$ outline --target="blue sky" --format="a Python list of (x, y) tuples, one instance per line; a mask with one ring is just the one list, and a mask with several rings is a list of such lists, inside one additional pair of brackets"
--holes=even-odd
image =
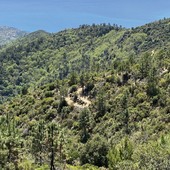
[(160, 19), (166, 17), (166, 18), (170, 17), (170, 0), (0, 0), (0, 25), (10, 26), (14, 27), (31, 32), (41, 29), (51, 32), (56, 32), (62, 30), (66, 28), (73, 28), (77, 27), (82, 24), (103, 23), (108, 23), (121, 25), (127, 27), (133, 27), (142, 25), (146, 23)]

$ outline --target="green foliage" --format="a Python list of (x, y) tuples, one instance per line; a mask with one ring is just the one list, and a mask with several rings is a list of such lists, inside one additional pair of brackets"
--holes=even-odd
[(100, 136), (97, 134), (94, 138), (86, 143), (85, 147), (82, 151), (81, 155), (80, 156), (80, 160), (82, 164), (88, 163), (99, 166), (107, 166), (107, 159), (106, 157), (108, 150), (107, 142)]
[(162, 136), (158, 141), (151, 141), (149, 145), (143, 144), (145, 145), (139, 146), (139, 147), (134, 153), (133, 157), (137, 162), (139, 170), (140, 169), (146, 169), (144, 168), (151, 169), (157, 169), (155, 168), (162, 169), (166, 169), (169, 167), (170, 163), (169, 159), (167, 159), (169, 156), (170, 155), (169, 150), (169, 146), (170, 146), (168, 141), (169, 139), (169, 135), (166, 135), (166, 140), (165, 138), (163, 142), (162, 140)]
[(73, 93), (73, 92), (77, 91), (77, 86), (76, 85), (72, 85), (69, 91), (69, 93)]
[(169, 138), (170, 90), (169, 86), (170, 82), (170, 76), (169, 23), (169, 19), (166, 19), (133, 29), (125, 29), (115, 25), (113, 26), (104, 24), (91, 26), (83, 25), (76, 29), (65, 30), (55, 34), (50, 34), (43, 31), (34, 32), (12, 44), (5, 46), (0, 49), (0, 131), (0, 169), (26, 169), (30, 170), (35, 169), (63, 169), (67, 167), (71, 169), (99, 169), (99, 167), (114, 169), (167, 169), (170, 167), (169, 162), (170, 149)]
[(148, 77), (147, 92), (148, 95), (153, 96), (154, 96), (158, 94), (157, 79), (156, 73), (157, 71), (155, 67), (153, 67), (152, 69), (151, 67)]
[(79, 128), (81, 129), (80, 134), (80, 140), (82, 143), (86, 143), (88, 139), (90, 136), (88, 130), (89, 123), (90, 111), (86, 109), (85, 109), (80, 113), (79, 122)]
[(82, 166), (70, 166), (69, 164), (68, 168), (71, 170), (98, 170), (100, 169), (96, 166), (95, 166), (88, 164), (86, 164)]
[(104, 97), (103, 93), (100, 93), (98, 97), (96, 102), (97, 108), (96, 119), (98, 119), (103, 116), (104, 116), (104, 115), (106, 112), (106, 106)]
[(35, 168), (32, 161), (25, 159), (19, 164), (19, 170), (24, 170), (22, 169), (27, 170), (34, 170)]
[(44, 95), (45, 95), (46, 98), (51, 97), (53, 97), (53, 92), (49, 91), (46, 91)]
[(18, 163), (19, 155), (21, 151), (21, 146), (22, 140), (20, 134), (17, 129), (17, 125), (16, 118), (14, 115), (7, 113), (9, 114), (0, 116), (0, 130), (1, 128), (0, 135), (0, 154), (0, 168), (3, 169), (9, 169), (9, 168), (13, 169), (17, 169), (18, 167)]
[(123, 161), (128, 160), (132, 160), (133, 151), (133, 147), (131, 141), (130, 142), (128, 138), (123, 139), (120, 143), (121, 144), (118, 144), (111, 149), (108, 153), (107, 158), (108, 156), (109, 168), (110, 169), (117, 169), (118, 164)]
[(35, 159), (35, 163), (41, 165), (43, 164), (44, 160), (43, 161), (44, 156), (43, 154), (45, 151), (45, 141), (44, 143), (45, 139), (45, 125), (43, 121), (41, 121), (37, 124), (39, 125), (34, 126), (32, 132), (33, 130), (31, 137), (32, 135), (32, 144), (31, 148), (33, 156), (34, 154)]

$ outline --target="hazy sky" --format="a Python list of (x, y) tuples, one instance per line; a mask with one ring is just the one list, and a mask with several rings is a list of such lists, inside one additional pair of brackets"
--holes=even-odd
[(103, 23), (108, 23), (121, 25), (127, 27), (133, 27), (137, 26), (166, 17), (166, 18), (170, 17), (170, 0), (0, 0), (0, 25), (10, 26), (14, 27), (31, 32), (36, 30), (41, 29), (51, 32), (56, 32), (63, 29), (77, 27), (82, 24)]

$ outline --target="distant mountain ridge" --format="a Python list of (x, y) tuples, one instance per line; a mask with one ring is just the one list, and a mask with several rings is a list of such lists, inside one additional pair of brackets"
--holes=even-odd
[(27, 32), (26, 31), (22, 31), (16, 28), (5, 26), (0, 26), (0, 45), (6, 44), (7, 43), (11, 41), (11, 40), (15, 40), (16, 39), (25, 36), (23, 35), (27, 35)]

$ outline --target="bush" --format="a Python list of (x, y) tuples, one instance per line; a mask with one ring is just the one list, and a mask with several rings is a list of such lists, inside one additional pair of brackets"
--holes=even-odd
[(113, 83), (115, 82), (115, 76), (113, 75), (109, 75), (111, 76), (106, 77), (106, 82)]
[(82, 90), (83, 95), (88, 95), (89, 92), (94, 88), (94, 84), (92, 82), (88, 82), (85, 87), (84, 89), (83, 87), (83, 92)]
[(69, 91), (69, 93), (73, 93), (73, 92), (77, 91), (77, 85), (72, 85)]
[(49, 91), (46, 91), (44, 95), (45, 95), (46, 99), (48, 97), (53, 97), (53, 92)]
[(54, 90), (56, 86), (54, 85), (56, 84), (52, 83), (48, 85), (50, 86), (48, 87), (50, 91)]
[(80, 158), (81, 164), (85, 164), (87, 163), (95, 165), (100, 167), (103, 166), (107, 167), (108, 163), (107, 162), (107, 157), (106, 157), (108, 150), (108, 145), (104, 138), (103, 138), (98, 135), (95, 135), (93, 139), (87, 142), (81, 153)]
[(118, 169), (118, 165), (123, 162), (129, 160), (127, 161), (131, 161), (132, 159), (133, 152), (133, 148), (132, 143), (128, 140), (130, 139), (126, 138), (122, 140), (121, 143), (115, 146), (109, 151), (107, 156), (109, 165), (109, 169)]

